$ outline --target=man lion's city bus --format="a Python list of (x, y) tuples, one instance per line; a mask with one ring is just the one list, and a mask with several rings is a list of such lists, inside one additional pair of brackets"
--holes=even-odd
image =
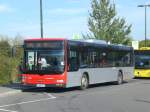
[(61, 88), (75, 87), (79, 86), (82, 89), (86, 89), (90, 84), (94, 84), (114, 81), (118, 84), (123, 83), (123, 80), (127, 80), (133, 78), (134, 69), (133, 58), (133, 48), (121, 45), (110, 45), (103, 42), (99, 42), (98, 40), (72, 40), (52, 38), (48, 38), (46, 39), (28, 39), (24, 41), (24, 56), (22, 80), (23, 85), (38, 87), (63, 87)]
[(150, 78), (150, 47), (143, 47), (138, 50), (135, 50), (135, 71), (134, 76), (137, 77)]

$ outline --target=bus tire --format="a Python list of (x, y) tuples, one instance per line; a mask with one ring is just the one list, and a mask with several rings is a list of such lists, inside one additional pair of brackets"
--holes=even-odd
[(80, 89), (83, 90), (87, 89), (89, 85), (89, 79), (87, 74), (83, 74), (81, 78), (81, 84)]
[(117, 85), (119, 85), (123, 84), (123, 75), (121, 71), (119, 71), (117, 78)]

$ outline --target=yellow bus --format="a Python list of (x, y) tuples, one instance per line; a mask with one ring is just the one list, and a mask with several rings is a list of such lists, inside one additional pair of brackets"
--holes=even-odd
[(135, 50), (135, 69), (134, 76), (137, 77), (150, 78), (150, 47), (143, 47), (138, 50)]

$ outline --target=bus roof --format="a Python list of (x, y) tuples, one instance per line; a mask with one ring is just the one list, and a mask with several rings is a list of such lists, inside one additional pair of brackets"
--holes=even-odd
[(84, 46), (91, 46), (96, 47), (107, 48), (119, 50), (128, 50), (126, 51), (131, 50), (133, 50), (133, 47), (129, 46), (122, 45), (108, 44), (106, 42), (98, 40), (91, 41), (83, 40), (69, 40), (70, 42), (70, 44), (73, 44), (71, 45), (76, 44), (79, 46), (83, 46), (84, 43)]
[(25, 41), (44, 41), (57, 40), (67, 40), (64, 38), (32, 38), (30, 39), (25, 39)]
[(62, 38), (30, 38), (32, 39), (27, 39), (24, 41), (48, 41), (63, 40), (68, 40), (71, 44), (75, 44), (79, 45), (79, 46), (84, 44), (85, 45), (89, 45), (97, 47), (109, 47), (113, 49), (126, 50), (132, 50), (133, 48), (129, 46), (122, 45), (108, 44), (104, 41), (103, 40), (89, 39), (85, 40), (81, 39), (82, 40), (77, 40)]

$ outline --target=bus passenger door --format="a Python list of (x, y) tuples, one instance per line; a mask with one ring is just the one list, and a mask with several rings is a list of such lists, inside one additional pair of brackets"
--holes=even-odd
[(79, 56), (78, 49), (74, 47), (70, 47), (70, 49), (68, 49), (68, 66), (67, 81), (67, 87), (70, 87), (79, 86), (80, 82), (80, 78), (79, 67)]

